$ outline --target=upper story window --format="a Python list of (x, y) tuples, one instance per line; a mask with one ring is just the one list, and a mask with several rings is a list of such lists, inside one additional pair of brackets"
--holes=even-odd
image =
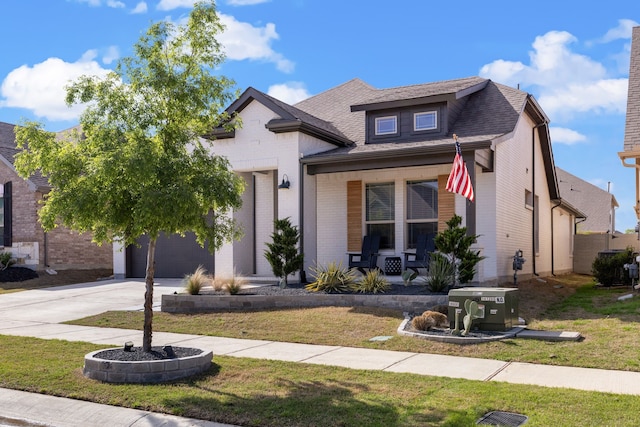
[(397, 133), (397, 116), (387, 116), (383, 117), (379, 117), (375, 118), (375, 135), (389, 135)]
[(414, 113), (414, 131), (432, 130), (437, 129), (437, 111), (430, 111), (426, 112)]

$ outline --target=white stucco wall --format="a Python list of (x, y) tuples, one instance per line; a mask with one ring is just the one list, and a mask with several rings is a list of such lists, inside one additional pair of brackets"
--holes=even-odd
[[(535, 133), (535, 143), (532, 150), (532, 131), (533, 123), (527, 116), (522, 116), (511, 140), (506, 140), (496, 144), (495, 153), (496, 211), (496, 271), (499, 281), (513, 276), (512, 261), (516, 250), (522, 250), (526, 261), (520, 274), (531, 274), (535, 272), (540, 275), (548, 275), (551, 271), (551, 204), (548, 184), (537, 129)], [(539, 250), (535, 254), (533, 248), (533, 209), (525, 205), (525, 190), (534, 191), (534, 179), (539, 212)], [(556, 262), (563, 256), (568, 261), (569, 255), (555, 250)], [(555, 239), (559, 239), (560, 235), (554, 235)]]
[[(227, 158), (233, 170), (244, 175), (252, 174), (255, 188), (248, 188), (254, 193), (243, 197), (252, 197), (256, 204), (249, 206), (245, 203), (240, 211), (234, 213), (234, 217), (250, 233), (246, 233), (242, 241), (226, 245), (215, 255), (216, 263), (216, 275), (220, 272), (232, 273), (235, 268), (241, 267), (236, 273), (245, 275), (272, 276), (271, 268), (264, 256), (266, 242), (270, 242), (275, 218), (290, 218), (292, 225), (299, 227), (302, 222), (307, 235), (304, 243), (309, 252), (305, 258), (306, 267), (315, 260), (315, 236), (309, 233), (315, 230), (316, 223), (315, 200), (315, 177), (305, 177), (304, 189), (305, 221), (301, 221), (299, 208), (302, 192), (300, 157), (334, 148), (336, 146), (298, 132), (292, 132), (277, 134), (266, 129), (265, 125), (271, 120), (279, 117), (272, 111), (257, 101), (253, 101), (240, 112), (243, 126), (235, 131), (235, 138), (215, 140), (213, 146), (214, 152)], [(255, 271), (248, 271), (247, 260), (242, 257), (255, 256)], [(289, 189), (277, 189), (285, 176), (290, 183)], [(248, 240), (255, 253), (247, 255)], [(252, 225), (249, 221), (255, 221), (255, 229)], [(237, 250), (242, 246), (243, 250)]]

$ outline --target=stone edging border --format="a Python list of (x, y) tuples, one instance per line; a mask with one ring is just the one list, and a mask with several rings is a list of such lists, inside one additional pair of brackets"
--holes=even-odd
[(433, 334), (429, 334), (428, 331), (422, 332), (414, 332), (405, 330), (406, 326), (412, 319), (406, 311), (404, 314), (404, 318), (397, 330), (398, 335), (407, 336), (434, 341), (438, 342), (451, 343), (460, 345), (477, 344), (486, 342), (497, 341), (509, 338), (516, 338), (519, 333), (526, 329), (526, 327), (515, 327), (503, 333), (484, 337), (466, 337), (449, 335)]
[(349, 307), (364, 306), (386, 308), (400, 310), (404, 312), (421, 313), (432, 308), (437, 305), (448, 305), (448, 295), (392, 295), (378, 294), (374, 295), (348, 294), (282, 295), (210, 295), (162, 294), (161, 311), (171, 313), (199, 313), (206, 312), (292, 308), (331, 306)]
[(211, 367), (213, 355), (212, 351), (203, 351), (197, 355), (179, 358), (147, 361), (123, 361), (100, 359), (94, 355), (109, 349), (101, 349), (85, 355), (83, 373), (85, 377), (92, 379), (110, 383), (157, 383), (170, 381), (198, 374), (207, 370)]

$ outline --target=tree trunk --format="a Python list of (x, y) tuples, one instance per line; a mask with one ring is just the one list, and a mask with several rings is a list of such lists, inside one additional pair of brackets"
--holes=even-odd
[(153, 295), (154, 275), (155, 265), (154, 265), (156, 242), (156, 238), (150, 238), (148, 246), (147, 263), (145, 281), (146, 286), (144, 308), (144, 318), (143, 341), (143, 352), (150, 352), (152, 345), (152, 331), (153, 309)]

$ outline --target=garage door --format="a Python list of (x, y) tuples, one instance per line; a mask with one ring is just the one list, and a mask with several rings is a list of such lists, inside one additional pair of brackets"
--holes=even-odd
[[(183, 237), (177, 234), (168, 236), (161, 234), (157, 239), (155, 258), (155, 277), (162, 278), (181, 278), (195, 270), (201, 264), (211, 275), (214, 271), (214, 257), (208, 250), (208, 244), (203, 249), (196, 241), (194, 233), (188, 233)], [(141, 247), (131, 246), (127, 249), (127, 276), (137, 278), (145, 277), (146, 269), (146, 260), (149, 238), (145, 236), (137, 240)]]

